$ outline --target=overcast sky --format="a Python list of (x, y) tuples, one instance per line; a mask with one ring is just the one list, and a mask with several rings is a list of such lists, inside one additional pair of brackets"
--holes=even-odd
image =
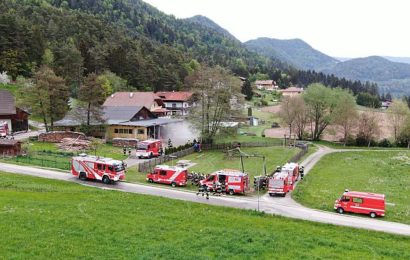
[(179, 18), (185, 18), (200, 14), (206, 16), (227, 30), (241, 41), (245, 41), (259, 37), (265, 37), (281, 39), (301, 38), (314, 48), (331, 56), (340, 57), (361, 57), (373, 55), (410, 57), (410, 1), (404, 0), (271, 0), (143, 0), (168, 14), (172, 14)]

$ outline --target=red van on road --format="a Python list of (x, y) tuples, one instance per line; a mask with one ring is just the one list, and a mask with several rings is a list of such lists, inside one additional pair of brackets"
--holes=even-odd
[(347, 189), (339, 199), (335, 201), (334, 209), (339, 213), (342, 214), (345, 212), (350, 212), (363, 214), (367, 214), (374, 219), (377, 216), (385, 216), (385, 194), (379, 194), (363, 192), (349, 191)]

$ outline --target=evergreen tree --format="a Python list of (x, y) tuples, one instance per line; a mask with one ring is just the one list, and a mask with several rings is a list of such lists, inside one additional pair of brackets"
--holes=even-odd
[(241, 91), (242, 94), (246, 95), (245, 99), (247, 100), (251, 100), (253, 96), (253, 94), (254, 94), (249, 80), (247, 79), (246, 79), (242, 86)]

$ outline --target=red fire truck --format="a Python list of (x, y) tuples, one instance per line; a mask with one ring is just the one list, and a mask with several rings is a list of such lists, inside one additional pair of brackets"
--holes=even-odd
[(377, 216), (385, 216), (385, 194), (379, 194), (363, 192), (350, 191), (346, 190), (340, 198), (335, 201), (334, 209), (339, 213), (342, 214), (345, 212), (350, 212), (363, 214), (367, 214), (374, 219)]
[(6, 137), (10, 134), (9, 133), (8, 123), (4, 121), (0, 121), (0, 138), (8, 138)]
[(104, 184), (109, 184), (116, 181), (123, 180), (125, 177), (125, 165), (122, 161), (114, 160), (110, 158), (106, 158), (95, 156), (89, 156), (85, 154), (80, 154), (79, 156), (73, 157), (71, 161), (72, 163), (71, 171), (74, 176), (78, 176), (82, 180), (92, 179), (101, 180)]
[(152, 173), (147, 174), (146, 179), (149, 182), (154, 183), (152, 182), (158, 183), (169, 184), (173, 187), (180, 186), (185, 186), (187, 182), (187, 169), (182, 167), (175, 166), (161, 165), (157, 165)]
[(161, 140), (158, 140), (154, 139), (152, 140), (148, 140), (139, 142), (137, 145), (137, 149), (136, 154), (138, 158), (150, 158), (159, 156), (162, 150), (162, 145)]
[(206, 185), (210, 191), (213, 191), (215, 185), (220, 185), (225, 188), (225, 192), (231, 195), (238, 193), (244, 193), (249, 190), (249, 176), (246, 174), (237, 170), (229, 169), (225, 169), (213, 173), (209, 175), (206, 179), (200, 181), (200, 186)]
[(290, 191), (294, 189), (295, 182), (298, 180), (299, 176), (299, 167), (297, 163), (287, 163), (282, 167), (280, 172), (276, 172), (268, 181), (268, 192), (270, 196), (277, 194), (284, 196)]

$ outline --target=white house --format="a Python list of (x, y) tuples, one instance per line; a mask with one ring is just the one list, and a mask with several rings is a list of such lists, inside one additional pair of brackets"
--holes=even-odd
[(157, 92), (156, 95), (159, 96), (162, 100), (165, 107), (167, 111), (168, 115), (177, 115), (184, 116), (188, 114), (189, 112), (190, 104), (189, 100), (191, 97), (193, 93), (191, 92)]

